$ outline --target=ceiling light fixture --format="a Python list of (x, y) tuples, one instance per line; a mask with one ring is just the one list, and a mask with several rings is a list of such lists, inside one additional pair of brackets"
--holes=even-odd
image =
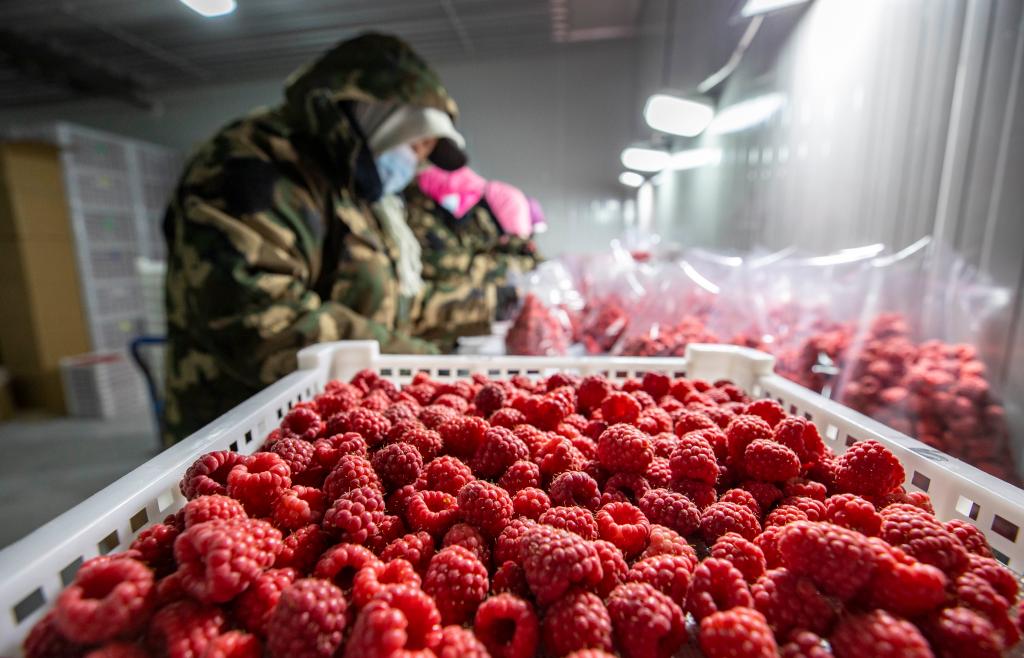
[(644, 117), (647, 124), (653, 129), (670, 134), (688, 137), (693, 137), (698, 135), (706, 129), (714, 116), (714, 110), (710, 105), (700, 102), (664, 93), (656, 93), (649, 97), (644, 108)]
[(627, 171), (621, 173), (618, 178), (618, 181), (625, 186), (636, 188), (641, 186), (645, 182), (645, 178), (640, 174), (633, 171)]
[(666, 151), (657, 149), (642, 147), (628, 147), (622, 151), (621, 158), (621, 163), (628, 169), (644, 172), (656, 172), (666, 168), (669, 164), (672, 156)]
[(179, 0), (185, 5), (194, 11), (207, 18), (222, 16), (234, 12), (237, 6), (235, 0)]
[(750, 17), (797, 5), (806, 3), (810, 0), (748, 0), (741, 11), (742, 17)]

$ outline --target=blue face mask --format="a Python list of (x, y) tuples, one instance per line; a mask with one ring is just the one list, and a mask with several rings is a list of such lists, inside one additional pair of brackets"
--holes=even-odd
[(413, 148), (407, 144), (403, 144), (378, 155), (375, 160), (378, 174), (382, 184), (382, 192), (384, 196), (400, 193), (413, 181), (419, 162)]

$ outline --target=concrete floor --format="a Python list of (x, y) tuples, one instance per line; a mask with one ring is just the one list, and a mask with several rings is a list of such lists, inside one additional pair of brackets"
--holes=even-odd
[(127, 473), (159, 452), (155, 423), (150, 415), (137, 415), (108, 420), (53, 418), (28, 418), (0, 423), (0, 548), (7, 546)]

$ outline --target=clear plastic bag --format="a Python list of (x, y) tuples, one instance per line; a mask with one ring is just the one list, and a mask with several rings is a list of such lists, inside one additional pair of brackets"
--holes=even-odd
[(519, 290), (522, 303), (516, 316), (505, 337), (506, 350), (509, 354), (535, 356), (559, 356), (567, 354), (572, 340), (573, 330), (571, 318), (582, 310), (583, 303), (568, 267), (556, 260), (543, 263), (531, 272), (521, 277), (514, 283)]

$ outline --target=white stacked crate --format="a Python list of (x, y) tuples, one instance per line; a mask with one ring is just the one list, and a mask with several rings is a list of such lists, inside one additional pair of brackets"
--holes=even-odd
[(125, 352), (110, 351), (86, 354), (62, 359), (60, 364), (62, 380), (69, 415), (76, 417), (111, 418), (132, 414), (142, 413), (147, 406), (146, 392), (138, 371)]

